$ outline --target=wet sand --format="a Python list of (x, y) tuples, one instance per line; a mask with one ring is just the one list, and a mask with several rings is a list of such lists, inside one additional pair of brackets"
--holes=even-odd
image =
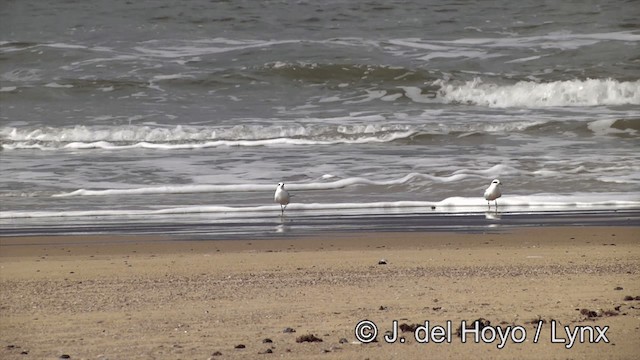
[[(217, 359), (275, 358), (352, 359), (428, 358), (634, 359), (640, 348), (640, 227), (573, 227), (511, 228), (494, 233), (416, 232), (368, 232), (325, 234), (320, 237), (200, 241), (189, 241), (163, 236), (66, 236), (0, 237), (0, 357), (4, 359), (56, 359), (65, 354), (72, 359)], [(503, 344), (499, 337), (490, 343), (475, 343), (473, 331), (465, 331), (466, 343), (455, 333), (462, 321), (481, 319), (485, 327), (481, 332), (488, 339), (497, 331), (515, 330)], [(364, 344), (356, 340), (354, 327), (365, 318), (378, 326), (377, 342)], [(392, 329), (393, 319), (408, 332), (399, 332), (395, 343), (385, 343), (385, 332)], [(427, 321), (435, 330), (427, 343), (418, 343), (416, 333), (424, 341), (425, 329), (411, 330)], [(577, 341), (568, 349), (568, 332), (578, 331)], [(541, 331), (537, 342), (533, 341), (539, 326)]]

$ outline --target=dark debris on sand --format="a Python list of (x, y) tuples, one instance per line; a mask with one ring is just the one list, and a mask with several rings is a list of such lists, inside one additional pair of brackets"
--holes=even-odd
[[(491, 322), (488, 320), (484, 318), (478, 318), (477, 320), (470, 322), (465, 322), (466, 326), (465, 328), (468, 329), (475, 329), (477, 324), (478, 329), (481, 330), (486, 327), (490, 326)], [(462, 328), (461, 326), (457, 328), (456, 333), (457, 337), (462, 337)]]
[(296, 338), (296, 342), (298, 343), (307, 342), (322, 342), (324, 341), (320, 338), (312, 334), (306, 334), (308, 335), (303, 335)]
[(420, 325), (421, 324), (411, 324), (403, 323), (399, 325), (399, 329), (404, 333), (405, 332), (415, 332), (416, 330)]
[(584, 308), (580, 309), (580, 314), (584, 317), (582, 320), (592, 319), (597, 318), (604, 317), (617, 316), (620, 314), (618, 310), (616, 310), (620, 308), (619, 306), (614, 310), (592, 310)]
[[(548, 322), (546, 319), (542, 318), (542, 316), (538, 315), (539, 316), (523, 323), (527, 324), (531, 324), (536, 325), (540, 323), (545, 324)], [(551, 319), (552, 322), (555, 319)]]

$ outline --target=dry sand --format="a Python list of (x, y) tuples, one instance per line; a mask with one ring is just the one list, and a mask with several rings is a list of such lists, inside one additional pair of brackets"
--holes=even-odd
[[(268, 359), (272, 358), (355, 359), (431, 358), (636, 359), (640, 351), (640, 236), (639, 227), (565, 227), (557, 228), (526, 228), (494, 233), (372, 233), (338, 234), (316, 238), (232, 241), (178, 241), (169, 238), (120, 236), (0, 238), (0, 359), (56, 359), (65, 354), (72, 359)], [(399, 333), (406, 341), (388, 344), (382, 339), (394, 320), (408, 325), (430, 323), (431, 327), (452, 324), (451, 343), (417, 343), (412, 332)], [(509, 339), (500, 350), (500, 339), (488, 344), (474, 342), (470, 332), (465, 343), (455, 333), (462, 320), (472, 321), (480, 318), (490, 321), (486, 336), (497, 330), (515, 329), (518, 342)], [(366, 318), (379, 326), (378, 342), (363, 344), (356, 341), (354, 326)], [(556, 321), (556, 340), (566, 339), (565, 326), (571, 331), (582, 329), (584, 338), (598, 343), (575, 343), (569, 350), (566, 343), (552, 343), (551, 326)], [(323, 342), (295, 342), (298, 337), (312, 334)], [(538, 343), (534, 342), (537, 324), (542, 324)], [(296, 332), (282, 332), (289, 327)], [(383, 258), (388, 264), (377, 264)]]

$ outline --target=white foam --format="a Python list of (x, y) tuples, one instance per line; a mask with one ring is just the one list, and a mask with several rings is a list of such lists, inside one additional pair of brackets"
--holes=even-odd
[[(418, 182), (437, 183), (441, 184), (454, 183), (473, 178), (484, 180), (499, 177), (522, 174), (522, 171), (507, 165), (499, 164), (487, 169), (466, 169), (458, 170), (449, 175), (440, 176), (418, 173), (410, 173), (404, 176), (388, 180), (376, 180), (360, 177), (351, 177), (339, 180), (305, 183), (287, 183), (287, 188), (293, 191), (313, 191), (332, 190), (364, 185), (377, 186), (395, 186)], [(202, 184), (198, 185), (174, 185), (121, 189), (81, 189), (52, 195), (52, 197), (93, 196), (140, 195), (155, 194), (213, 193), (246, 192), (271, 192), (274, 188), (274, 184)], [(326, 174), (320, 177), (324, 180), (334, 179), (336, 175)]]
[[(28, 149), (54, 150), (59, 149), (102, 149), (111, 150), (140, 148), (166, 150), (199, 149), (226, 146), (269, 146), (385, 143), (415, 135), (416, 130), (400, 125), (386, 125), (373, 123), (358, 125), (304, 125), (282, 126), (242, 125), (230, 127), (210, 127), (178, 126), (171, 128), (155, 126), (78, 126), (71, 128), (0, 128), (0, 136), (3, 140), (2, 147), (7, 150)], [(362, 120), (382, 118), (366, 116)]]
[(184, 74), (168, 74), (166, 75), (155, 75), (152, 79), (152, 81), (177, 80), (175, 79), (189, 79), (193, 78), (193, 76)]
[(431, 97), (424, 94), (422, 94), (422, 90), (420, 88), (416, 87), (410, 87), (406, 86), (408, 87), (399, 87), (404, 91), (404, 95), (408, 98), (414, 102), (419, 103), (433, 103), (437, 102), (431, 95)]
[[(604, 41), (618, 41), (635, 42), (640, 41), (640, 35), (630, 32), (621, 32), (599, 33), (583, 34), (560, 31), (538, 36), (515, 36), (492, 38), (465, 38), (453, 40), (441, 41), (432, 41), (432, 43), (441, 44), (446, 44), (450, 48), (457, 46), (487, 48), (516, 48), (520, 47), (550, 49), (576, 49), (585, 46), (589, 46)], [(420, 42), (416, 45), (406, 41), (404, 45), (409, 47), (420, 48)]]
[[(488, 173), (492, 176), (505, 175), (517, 170), (502, 165), (498, 165), (486, 170), (467, 171), (465, 172), (459, 171), (448, 176), (439, 176), (417, 173), (411, 173), (399, 178), (388, 180), (375, 180), (359, 177), (352, 177), (331, 182), (297, 183), (287, 183), (287, 189), (294, 191), (317, 190), (327, 190), (338, 189), (360, 185), (389, 186), (400, 185), (416, 181), (425, 181), (441, 183), (457, 182), (469, 178), (477, 178), (486, 179)], [(209, 193), (220, 192), (242, 192), (271, 191), (275, 188), (273, 184), (217, 184), (215, 185), (186, 185), (146, 187), (126, 189), (108, 189), (100, 190), (80, 189), (70, 192), (53, 195), (55, 197), (82, 196), (140, 195), (151, 194)], [(333, 175), (326, 176), (322, 179), (331, 179)]]
[(454, 49), (454, 47), (436, 44), (424, 41), (424, 40), (416, 38), (409, 38), (407, 39), (394, 39), (388, 40), (389, 43), (395, 45), (411, 48), (418, 49), (434, 51), (444, 51)]
[(134, 47), (135, 50), (147, 56), (165, 58), (201, 57), (202, 56), (256, 48), (267, 47), (278, 45), (301, 42), (297, 40), (268, 41), (250, 40), (243, 41), (235, 40), (231, 40), (220, 38), (199, 41), (181, 42), (175, 42), (175, 44), (165, 44), (155, 41), (146, 43), (153, 46), (142, 46)]
[(640, 172), (637, 172), (632, 174), (621, 176), (606, 176), (598, 177), (598, 180), (604, 182), (610, 183), (625, 184), (640, 184)]
[(52, 83), (48, 83), (44, 85), (45, 87), (54, 88), (72, 88), (73, 86), (74, 85), (66, 84), (60, 84), (53, 82)]
[(404, 94), (397, 93), (395, 94), (386, 95), (380, 98), (380, 100), (385, 101), (394, 101), (402, 97), (403, 95)]
[(68, 65), (62, 66), (61, 69), (70, 71), (83, 66), (88, 65), (92, 65), (98, 67), (104, 66), (104, 64), (98, 64), (104, 62), (117, 62), (122, 61), (124, 62), (138, 59), (138, 57), (134, 55), (116, 55), (112, 57), (102, 58), (94, 58), (86, 60), (81, 61), (73, 62)]
[(362, 103), (369, 102), (373, 100), (381, 98), (386, 95), (386, 91), (382, 90), (366, 90), (367, 93), (368, 94), (361, 99), (355, 100), (350, 100), (344, 101), (344, 104), (357, 104)]
[(86, 46), (70, 44), (62, 43), (50, 43), (48, 44), (43, 44), (43, 46), (45, 46), (53, 48), (66, 49), (84, 49), (88, 48)]
[[(481, 197), (452, 197), (439, 201), (401, 201), (350, 203), (293, 203), (288, 206), (289, 213), (302, 212), (335, 214), (346, 211), (364, 214), (372, 214), (384, 212), (407, 213), (431, 212), (452, 213), (470, 213), (485, 212), (487, 208), (486, 201)], [(502, 196), (499, 201), (499, 207), (501, 211), (546, 211), (586, 209), (614, 209), (636, 208), (640, 207), (640, 193), (631, 197), (627, 194), (597, 193), (579, 194), (568, 195), (548, 194), (539, 194), (527, 196)], [(235, 207), (231, 206), (195, 206), (155, 209), (136, 210), (122, 209), (75, 211), (3, 211), (0, 215), (0, 219), (37, 218), (76, 217), (145, 217), (176, 214), (210, 214), (214, 216), (231, 217), (249, 217), (257, 213), (278, 213), (280, 209), (279, 205), (264, 205), (260, 206)]]
[(515, 59), (513, 60), (507, 61), (504, 63), (518, 63), (531, 61), (540, 59), (541, 58), (550, 55), (535, 55), (537, 56), (533, 56)]
[[(226, 147), (284, 146), (293, 145), (324, 145), (347, 144), (381, 143), (390, 142), (399, 139), (409, 137), (414, 132), (406, 132), (375, 137), (362, 137), (351, 140), (347, 139), (321, 140), (315, 140), (288, 138), (282, 138), (258, 140), (228, 140), (208, 141), (200, 143), (190, 143), (174, 144), (158, 143), (140, 142), (129, 145), (119, 145), (104, 141), (100, 141), (88, 143), (80, 142), (74, 142), (64, 145), (63, 148), (68, 149), (91, 149), (122, 150), (138, 148), (146, 149), (167, 150), (182, 150), (212, 148), (225, 146)], [(11, 145), (5, 145), (9, 149)]]
[(427, 55), (423, 56), (418, 59), (422, 60), (427, 61), (438, 58), (480, 58), (485, 59), (502, 56), (499, 54), (489, 54), (485, 51), (471, 50), (456, 50), (458, 51), (442, 52), (432, 52)]
[(626, 129), (618, 129), (613, 127), (613, 125), (618, 119), (599, 119), (601, 120), (596, 120), (588, 123), (587, 127), (593, 132), (598, 135), (604, 135), (626, 133), (633, 134), (637, 133), (637, 130), (628, 128)]
[(473, 170), (463, 169), (455, 171), (454, 174), (471, 174), (481, 176), (485, 178), (494, 178), (502, 176), (523, 174), (522, 171), (508, 165), (502, 164), (497, 164), (488, 169), (482, 170)]
[(438, 93), (438, 99), (447, 103), (455, 102), (501, 108), (508, 107), (538, 108), (545, 107), (624, 105), (626, 104), (640, 105), (640, 81), (633, 81), (623, 82), (612, 79), (598, 79), (559, 81), (544, 83), (528, 81), (522, 81), (509, 85), (501, 85), (493, 83), (485, 83), (480, 77), (462, 84), (441, 81), (437, 82), (441, 87)]
[(537, 55), (508, 60), (504, 63), (525, 62), (535, 60), (543, 56), (548, 56), (549, 49), (572, 50), (594, 45), (606, 41), (638, 42), (640, 37), (632, 32), (620, 32), (585, 34), (577, 34), (565, 31), (560, 31), (537, 36), (518, 36), (512, 33), (506, 34), (508, 36), (477, 38), (479, 37), (442, 40), (435, 40), (411, 38), (403, 39), (393, 39), (385, 41), (391, 45), (387, 50), (400, 56), (409, 55), (413, 58), (428, 61), (438, 58), (478, 58), (482, 59), (507, 57), (507, 53), (520, 52), (520, 48), (534, 51)]
[[(365, 144), (386, 143), (426, 134), (438, 135), (456, 133), (460, 137), (476, 134), (501, 134), (519, 132), (553, 121), (545, 118), (517, 120), (521, 117), (497, 117), (489, 121), (458, 121), (442, 120), (442, 114), (426, 111), (418, 120), (401, 113), (393, 114), (395, 121), (379, 114), (354, 113), (347, 116), (320, 119), (312, 118), (304, 119), (304, 123), (289, 123), (281, 125), (268, 119), (244, 119), (243, 122), (253, 124), (230, 126), (204, 126), (188, 125), (166, 126), (157, 124), (127, 125), (99, 125), (56, 128), (52, 127), (0, 127), (1, 147), (6, 150), (37, 149), (48, 151), (105, 149), (103, 150), (154, 149), (166, 151), (238, 146), (243, 147), (270, 146), (274, 147), (297, 146), (326, 146), (340, 144)], [(599, 135), (622, 133), (634, 134), (638, 131), (632, 128), (618, 129), (615, 125), (620, 115), (613, 113), (607, 117), (586, 123), (590, 130)], [(142, 120), (141, 117), (117, 117), (107, 115), (91, 119), (93, 123), (105, 123)], [(405, 88), (406, 94), (416, 101), (437, 101), (419, 94), (419, 88)], [(583, 122), (582, 118), (567, 121)]]
[[(522, 195), (504, 195), (498, 200), (499, 208), (503, 211), (509, 211), (510, 209), (543, 210), (561, 210), (584, 209), (613, 208), (638, 208), (640, 205), (640, 194), (633, 195), (620, 193), (586, 193), (562, 194), (556, 194), (542, 193), (544, 194)], [(474, 197), (450, 197), (439, 202), (435, 205), (438, 207), (450, 208), (450, 211), (461, 211), (466, 208), (480, 211), (487, 209), (487, 202), (484, 198)]]

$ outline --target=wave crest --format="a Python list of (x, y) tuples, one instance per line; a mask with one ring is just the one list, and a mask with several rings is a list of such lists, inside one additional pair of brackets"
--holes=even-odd
[(597, 79), (556, 81), (545, 83), (541, 83), (530, 81), (521, 81), (511, 85), (500, 85), (493, 83), (487, 83), (478, 77), (461, 85), (440, 80), (435, 83), (441, 85), (436, 98), (448, 103), (459, 103), (501, 108), (510, 107), (536, 108), (547, 107), (582, 106), (630, 105), (640, 105), (640, 81), (629, 81), (623, 82), (612, 79)]
[[(489, 178), (504, 175), (518, 173), (518, 170), (505, 165), (497, 165), (485, 170), (460, 170), (448, 176), (440, 176), (418, 173), (411, 173), (399, 178), (388, 180), (375, 180), (359, 177), (354, 177), (328, 182), (319, 182), (295, 184), (287, 184), (288, 189), (293, 191), (332, 190), (361, 185), (388, 186), (400, 185), (417, 181), (425, 181), (441, 183), (457, 182), (469, 178)], [(122, 189), (107, 189), (101, 190), (79, 189), (71, 192), (56, 194), (52, 197), (87, 196), (137, 195), (156, 194), (208, 193), (221, 192), (240, 192), (271, 191), (275, 189), (273, 184), (213, 184), (209, 185), (176, 185)]]
[(371, 143), (385, 143), (409, 137), (418, 131), (412, 127), (399, 124), (381, 124), (329, 125), (312, 124), (308, 125), (274, 126), (256, 125), (240, 125), (229, 127), (211, 127), (179, 126), (171, 127), (145, 126), (77, 126), (69, 128), (0, 128), (0, 137), (3, 149), (38, 149), (45, 150), (68, 149), (123, 149), (140, 148), (173, 150), (205, 148), (224, 146), (315, 145), (321, 145)]

